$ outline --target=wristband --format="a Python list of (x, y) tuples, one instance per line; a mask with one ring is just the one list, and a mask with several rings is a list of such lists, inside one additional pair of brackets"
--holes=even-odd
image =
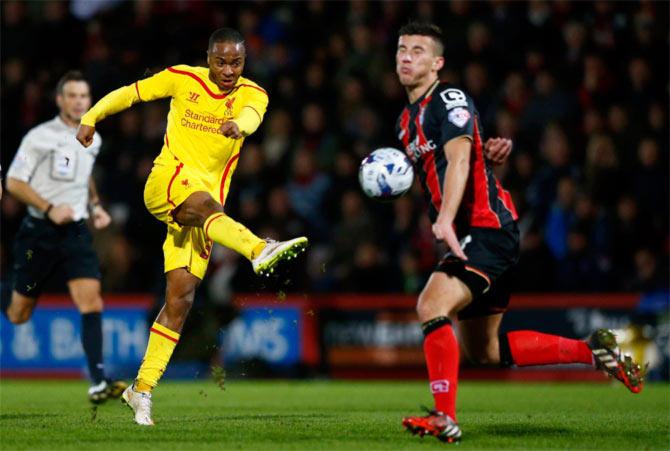
[(44, 214), (46, 219), (50, 221), (52, 220), (48, 217), (49, 213), (53, 207), (53, 204), (49, 203), (49, 204), (46, 210), (44, 210)]

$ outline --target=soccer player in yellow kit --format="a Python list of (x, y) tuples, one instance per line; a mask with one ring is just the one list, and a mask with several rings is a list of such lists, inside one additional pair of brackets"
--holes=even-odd
[(87, 148), (92, 142), (96, 123), (139, 102), (171, 97), (167, 128), (163, 146), (145, 185), (144, 200), (149, 211), (168, 226), (167, 237), (163, 246), (167, 281), (166, 302), (151, 328), (147, 350), (134, 384), (123, 393), (123, 400), (135, 411), (135, 421), (142, 425), (153, 425), (151, 414), (151, 392), (165, 370), (192, 304), (196, 287), (205, 274), (213, 242), (233, 249), (250, 260), (256, 274), (268, 274), (281, 260), (293, 258), (307, 246), (307, 238), (301, 237), (282, 242), (261, 239), (222, 211), (244, 138), (254, 132), (260, 125), (268, 104), (268, 95), (259, 85), (241, 76), (246, 55), (243, 37), (235, 30), (222, 27), (210, 36), (207, 56), (208, 68), (182, 65), (171, 67), (151, 77), (113, 91), (104, 97), (82, 117), (77, 139)]

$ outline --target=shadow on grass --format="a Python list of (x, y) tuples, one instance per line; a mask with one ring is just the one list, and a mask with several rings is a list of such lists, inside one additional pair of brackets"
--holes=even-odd
[(549, 437), (552, 436), (561, 436), (564, 434), (573, 432), (569, 428), (535, 425), (535, 426), (527, 424), (520, 425), (518, 424), (499, 424), (497, 425), (489, 425), (478, 428), (476, 431), (473, 431), (473, 435), (479, 435), (477, 434), (512, 437), (535, 436)]
[(17, 413), (15, 414), (0, 414), (0, 421), (13, 420), (29, 420), (42, 419), (51, 417), (55, 417), (59, 416), (58, 414), (36, 413)]
[(318, 413), (300, 414), (261, 414), (253, 413), (255, 414), (239, 415), (224, 415), (208, 416), (208, 420), (253, 420), (269, 421), (284, 420), (305, 420), (333, 418), (338, 416), (335, 414)]

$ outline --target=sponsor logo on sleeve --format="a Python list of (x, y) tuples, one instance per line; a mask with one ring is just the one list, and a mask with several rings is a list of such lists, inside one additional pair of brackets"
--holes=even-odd
[(461, 128), (468, 122), (471, 117), (470, 113), (466, 108), (458, 107), (448, 112), (448, 121), (460, 128)]

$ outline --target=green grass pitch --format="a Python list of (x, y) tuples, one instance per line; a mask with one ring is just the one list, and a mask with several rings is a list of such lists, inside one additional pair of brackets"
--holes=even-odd
[[(85, 399), (86, 383), (79, 381), (28, 381), (2, 380), (0, 384), (0, 449), (113, 449), (197, 450), (248, 449), (271, 450), (367, 450), (434, 449), (457, 446), (444, 444), (431, 437), (419, 438), (403, 431), (400, 424), (402, 415), (419, 413), (419, 404), (431, 405), (427, 384), (419, 382), (227, 381), (224, 391), (212, 381), (185, 382), (167, 381), (160, 385), (154, 394), (154, 428), (143, 428), (133, 424), (130, 410), (115, 400), (93, 409)], [(458, 449), (670, 449), (670, 385), (650, 383), (640, 395), (629, 394), (623, 386), (604, 384), (536, 384), (463, 382), (459, 388), (459, 418), (464, 434)]]

